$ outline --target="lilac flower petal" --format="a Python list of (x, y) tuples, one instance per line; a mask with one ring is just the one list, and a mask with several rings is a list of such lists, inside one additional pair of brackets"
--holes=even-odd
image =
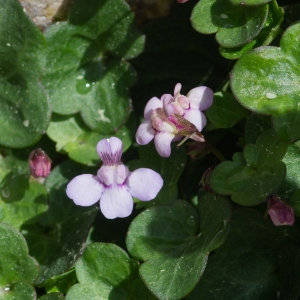
[(127, 180), (127, 184), (129, 192), (132, 196), (137, 198), (143, 201), (148, 201), (154, 199), (162, 187), (163, 185), (163, 180), (161, 176), (156, 172), (150, 169), (146, 168), (140, 168), (129, 174)]
[(208, 108), (212, 105), (213, 101), (213, 92), (210, 88), (203, 86), (192, 89), (187, 95), (191, 105), (191, 108), (197, 109), (202, 111)]
[(206, 125), (207, 121), (206, 116), (201, 111), (193, 109), (192, 109), (185, 111), (184, 118), (186, 119), (196, 126), (199, 131), (201, 132), (205, 125)]
[(171, 94), (164, 94), (161, 98), (162, 103), (163, 101), (163, 106), (164, 106), (170, 103), (171, 101), (172, 103), (173, 97)]
[(97, 177), (90, 174), (85, 174), (77, 176), (71, 180), (67, 186), (66, 192), (68, 197), (72, 199), (76, 205), (85, 206), (90, 206), (97, 202), (100, 198), (103, 192), (104, 187), (97, 179)]
[(101, 198), (100, 203), (100, 208), (104, 216), (109, 219), (113, 219), (118, 217), (122, 218), (130, 215), (133, 209), (133, 202), (132, 197), (128, 191), (126, 186), (120, 186), (122, 187), (106, 188)]
[(144, 110), (144, 116), (145, 120), (150, 120), (151, 115), (153, 111), (154, 110), (158, 108), (162, 108), (163, 106), (163, 104), (161, 100), (156, 97), (152, 97), (147, 103)]
[(111, 137), (110, 139), (103, 139), (99, 141), (96, 148), (99, 156), (100, 156), (101, 160), (106, 164), (111, 165), (115, 164), (119, 162), (121, 158), (123, 150), (122, 142), (119, 138), (115, 137)]
[(175, 86), (174, 91), (174, 96), (175, 98), (176, 94), (180, 93), (180, 92), (182, 85), (179, 83), (178, 82)]
[(135, 136), (136, 138), (137, 143), (141, 145), (145, 145), (149, 143), (154, 137), (156, 131), (154, 130), (152, 126), (152, 122), (148, 120), (146, 120), (139, 126)]
[(155, 135), (154, 140), (155, 145), (156, 149), (160, 156), (165, 157), (169, 157), (171, 153), (171, 145), (170, 147), (171, 142), (175, 136), (174, 134), (167, 132), (160, 132)]

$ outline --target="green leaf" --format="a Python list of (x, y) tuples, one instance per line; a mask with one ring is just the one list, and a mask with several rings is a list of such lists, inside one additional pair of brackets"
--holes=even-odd
[(222, 47), (233, 48), (238, 47), (246, 44), (258, 35), (266, 20), (268, 13), (268, 5), (255, 6), (251, 7), (241, 6), (243, 5), (234, 6), (227, 0), (200, 0), (193, 10), (191, 18), (192, 26), (201, 33), (208, 34), (216, 33), (216, 40)]
[(38, 274), (38, 266), (36, 261), (28, 255), (28, 248), (24, 239), (20, 233), (10, 226), (0, 222), (0, 266), (1, 264), (0, 273), (0, 287), (1, 299), (5, 300), (8, 299), (19, 299), (30, 300), (35, 299), (35, 291), (32, 285)]
[(40, 221), (40, 224), (36, 224), (22, 227), (22, 232), (26, 239), (30, 250), (30, 254), (37, 259), (40, 265), (40, 270), (39, 277), (36, 282), (39, 285), (46, 285), (48, 280), (52, 277), (66, 272), (76, 261), (80, 256), (83, 250), (88, 233), (95, 216), (98, 210), (96, 206), (86, 207), (80, 207), (75, 205), (72, 200), (67, 197), (66, 192), (66, 186), (72, 178), (83, 173), (96, 174), (96, 170), (76, 164), (71, 161), (66, 161), (52, 170), (45, 183), (45, 185), (49, 193), (49, 210)]
[[(127, 120), (132, 109), (128, 88), (135, 82), (135, 73), (132, 67), (124, 59), (133, 57), (143, 50), (144, 38), (133, 29), (133, 15), (128, 5), (121, 0), (110, 0), (102, 3), (89, 0), (84, 4), (76, 0), (71, 9), (69, 22), (63, 22), (52, 25), (45, 33), (48, 44), (47, 70), (43, 78), (43, 82), (52, 101), (53, 111), (59, 114), (68, 115), (80, 112), (85, 124), (90, 128), (102, 134), (110, 134), (118, 131)], [(79, 9), (83, 5), (85, 9)]]
[(280, 47), (262, 47), (246, 54), (237, 62), (233, 70), (231, 81), (231, 86), (234, 93), (243, 106), (257, 113), (270, 115), (274, 117), (273, 120), (274, 129), (279, 136), (289, 142), (293, 142), (300, 139), (300, 134), (298, 129), (300, 125), (300, 119), (298, 111), (298, 103), (300, 91), (298, 85), (294, 82), (298, 82), (299, 76), (298, 64), (299, 56), (298, 37), (300, 33), (300, 22), (288, 28), (282, 37)]
[(186, 202), (180, 201), (176, 201), (170, 206), (154, 206), (148, 209), (135, 218), (129, 229), (126, 240), (127, 248), (132, 256), (144, 262), (140, 268), (140, 274), (147, 287), (160, 299), (179, 299), (185, 296), (193, 289), (200, 278), (205, 268), (207, 259), (209, 252), (219, 247), (223, 242), (227, 235), (229, 228), (228, 222), (231, 214), (230, 206), (226, 199), (209, 194), (205, 194), (199, 201), (198, 208), (200, 215), (200, 222), (201, 234), (199, 234), (199, 222), (198, 215), (194, 208)]
[(0, 195), (0, 221), (8, 224), (18, 229), (24, 224), (30, 224), (36, 222), (48, 209), (47, 200), (48, 196), (45, 187), (37, 182), (30, 182), (28, 175), (13, 176), (9, 173), (2, 181), (0, 185), (1, 194)]
[(245, 158), (247, 162), (250, 166), (256, 166), (256, 167), (264, 165), (271, 165), (275, 161), (281, 161), (286, 153), (288, 145), (277, 137), (272, 130), (266, 130), (259, 136), (257, 140), (255, 145), (251, 144), (246, 145), (243, 152)]
[(268, 196), (275, 192), (285, 177), (286, 173), (286, 169), (285, 164), (281, 161), (287, 150), (287, 144), (277, 138), (271, 130), (266, 130), (258, 138), (256, 144), (249, 144), (245, 146), (243, 154), (245, 161), (239, 159), (240, 156), (233, 155), (233, 161), (227, 161), (223, 162), (216, 167), (211, 175), (210, 182), (212, 188), (215, 192), (226, 195), (231, 195), (232, 200), (238, 204), (247, 206), (256, 205), (264, 202)]
[(72, 287), (67, 294), (66, 300), (87, 299), (127, 299), (156, 299), (144, 286), (138, 275), (138, 263), (132, 259), (130, 259), (126, 252), (114, 244), (94, 243), (88, 246), (87, 246), (81, 257), (76, 264), (76, 272), (79, 283)]
[(285, 155), (282, 161), (286, 164), (287, 172), (286, 176), (277, 193), (281, 196), (286, 199), (290, 198), (294, 191), (300, 188), (299, 168), (300, 158), (300, 142), (298, 142), (292, 145), (291, 146), (290, 144)]
[(45, 287), (46, 292), (49, 293), (61, 293), (65, 294), (72, 286), (78, 282), (77, 279), (74, 268), (64, 273), (53, 277), (49, 280), (47, 280), (47, 284)]
[(299, 292), (299, 245), (298, 241), (299, 232), (295, 227), (283, 226), (274, 226), (270, 219), (266, 220), (261, 212), (253, 209), (245, 208), (239, 208), (233, 214), (231, 220), (231, 230), (227, 239), (223, 246), (216, 250), (213, 255), (209, 257), (207, 266), (202, 277), (197, 286), (186, 299), (188, 300), (209, 299), (227, 299), (234, 300), (243, 299), (247, 300), (256, 299), (297, 299)]
[(208, 118), (216, 127), (221, 128), (228, 128), (232, 127), (240, 120), (248, 115), (248, 113), (235, 99), (231, 93), (225, 92), (219, 92), (214, 94), (214, 100), (212, 106), (208, 108), (205, 112)]
[(263, 27), (257, 36), (252, 40), (246, 44), (242, 46), (235, 48), (230, 48), (220, 47), (220, 54), (224, 57), (228, 59), (239, 59), (243, 55), (251, 50), (260, 46), (265, 46), (269, 44), (274, 40), (278, 33), (280, 29), (280, 25), (284, 19), (284, 13), (283, 9), (278, 6), (275, 0), (274, 0), (268, 4), (269, 8), (268, 15), (265, 23)]
[[(64, 116), (54, 114), (47, 132), (50, 138), (57, 142), (56, 147), (58, 151), (66, 151), (71, 159), (80, 163), (91, 166), (98, 166), (100, 158), (96, 151), (96, 144), (102, 139), (112, 137), (108, 134), (100, 134), (94, 131), (91, 131), (83, 122), (80, 115)], [(130, 147), (132, 140), (132, 134), (136, 127), (134, 116), (132, 115), (124, 126), (121, 127), (119, 131), (112, 135), (121, 139), (123, 143), (123, 151), (126, 151)]]
[(251, 5), (255, 6), (264, 4), (273, 1), (271, 0), (228, 0), (234, 5), (238, 5), (253, 6)]
[(1, 4), (0, 19), (0, 107), (0, 127), (5, 128), (0, 136), (0, 143), (8, 147), (19, 148), (25, 147), (33, 144), (40, 139), (48, 125), (50, 117), (50, 109), (48, 100), (40, 83), (39, 78), (44, 67), (45, 41), (42, 35), (37, 28), (28, 18), (25, 14), (18, 0), (12, 0), (10, 1), (5, 1)]
[(299, 217), (300, 215), (300, 189), (297, 189), (292, 195), (290, 199), (289, 204), (293, 207), (295, 214), (295, 215)]
[(43, 297), (38, 298), (38, 300), (63, 300), (65, 299), (63, 295), (64, 294), (58, 293), (54, 292), (56, 293), (51, 293), (41, 296)]

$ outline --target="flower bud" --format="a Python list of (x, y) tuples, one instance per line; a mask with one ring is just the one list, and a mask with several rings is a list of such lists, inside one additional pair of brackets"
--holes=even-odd
[(33, 150), (30, 155), (28, 160), (29, 162), (30, 172), (33, 177), (42, 177), (46, 178), (49, 174), (51, 169), (51, 165), (52, 161), (51, 160), (48, 156), (41, 148), (36, 148), (38, 149)]
[(291, 226), (293, 225), (295, 220), (293, 208), (285, 203), (285, 202), (281, 201), (279, 196), (275, 194), (271, 196), (270, 195), (268, 202), (268, 212), (271, 218), (271, 219), (275, 226), (287, 225)]

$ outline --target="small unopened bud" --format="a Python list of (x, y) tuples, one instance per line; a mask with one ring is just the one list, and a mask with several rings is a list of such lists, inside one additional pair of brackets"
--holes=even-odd
[(48, 156), (41, 148), (36, 148), (38, 149), (33, 150), (30, 155), (28, 160), (29, 162), (30, 172), (33, 177), (42, 177), (46, 178), (49, 174), (51, 169), (51, 165), (52, 161), (51, 160)]
[(188, 1), (189, 0), (177, 0), (178, 3), (184, 3)]
[(291, 226), (293, 225), (295, 220), (293, 208), (285, 203), (285, 202), (281, 201), (279, 196), (275, 194), (271, 196), (270, 195), (268, 202), (268, 212), (274, 225), (279, 226), (283, 225), (287, 225)]

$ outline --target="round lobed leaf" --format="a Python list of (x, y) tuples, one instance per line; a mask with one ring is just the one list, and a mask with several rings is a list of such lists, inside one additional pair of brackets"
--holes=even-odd
[(275, 192), (284, 179), (286, 174), (286, 165), (281, 161), (285, 154), (287, 149), (287, 144), (276, 137), (272, 130), (266, 130), (258, 138), (256, 144), (248, 144), (244, 149), (243, 155), (245, 160), (241, 160), (237, 155), (233, 155), (233, 161), (227, 161), (223, 162), (216, 167), (211, 175), (210, 182), (212, 188), (215, 192), (226, 195), (231, 195), (232, 200), (238, 204), (248, 206), (257, 205), (265, 202), (268, 196)]
[(221, 198), (216, 198), (211, 194), (205, 194), (199, 201), (199, 206), (201, 230), (201, 235), (198, 234), (199, 226), (198, 214), (191, 205), (183, 201), (176, 201), (170, 206), (154, 206), (137, 216), (131, 224), (127, 235), (126, 244), (130, 254), (140, 260), (145, 261), (140, 268), (140, 274), (147, 287), (160, 299), (181, 299), (192, 290), (200, 278), (205, 268), (207, 259), (209, 252), (219, 247), (227, 236), (228, 230), (228, 222), (231, 213), (230, 206), (227, 201)]
[(25, 14), (18, 0), (12, 0), (10, 1), (5, 1), (1, 4), (0, 23), (0, 126), (2, 129), (0, 136), (0, 143), (6, 147), (21, 148), (31, 145), (39, 140), (49, 124), (51, 112), (49, 102), (39, 81), (45, 63), (44, 56), (46, 49), (45, 41), (41, 33)]
[(0, 222), (0, 262), (1, 266), (0, 271), (0, 293), (1, 299), (21, 299), (30, 300), (35, 299), (35, 291), (32, 285), (38, 274), (38, 264), (33, 258), (28, 255), (28, 248), (24, 239), (20, 233), (10, 226)]
[[(137, 271), (138, 269), (138, 264), (135, 260), (130, 259), (126, 252), (114, 244), (94, 243), (86, 248), (82, 256), (76, 264), (76, 272), (79, 283), (73, 286), (68, 292), (66, 298), (68, 300), (79, 300), (87, 297), (90, 299), (127, 299), (132, 297), (134, 299), (155, 299), (155, 297), (148, 291), (138, 277)], [(136, 288), (135, 280), (138, 280), (140, 287)]]
[(299, 106), (298, 104), (300, 91), (299, 87), (296, 83), (299, 79), (298, 61), (299, 59), (299, 43), (298, 39), (300, 32), (300, 23), (297, 23), (286, 30), (281, 39), (280, 48), (268, 46), (259, 48), (244, 55), (236, 64), (232, 72), (231, 85), (233, 92), (242, 105), (255, 112), (262, 114), (272, 115), (274, 128), (277, 134), (282, 138), (289, 142), (293, 142), (300, 139), (300, 132), (298, 129), (300, 125), (300, 115), (298, 112)]
[(224, 47), (231, 48), (239, 47), (248, 43), (258, 35), (264, 24), (268, 15), (268, 4), (258, 6), (248, 7), (242, 5), (234, 6), (227, 0), (200, 0), (193, 10), (191, 18), (192, 26), (201, 33), (207, 34), (216, 33), (216, 39), (219, 44)]

